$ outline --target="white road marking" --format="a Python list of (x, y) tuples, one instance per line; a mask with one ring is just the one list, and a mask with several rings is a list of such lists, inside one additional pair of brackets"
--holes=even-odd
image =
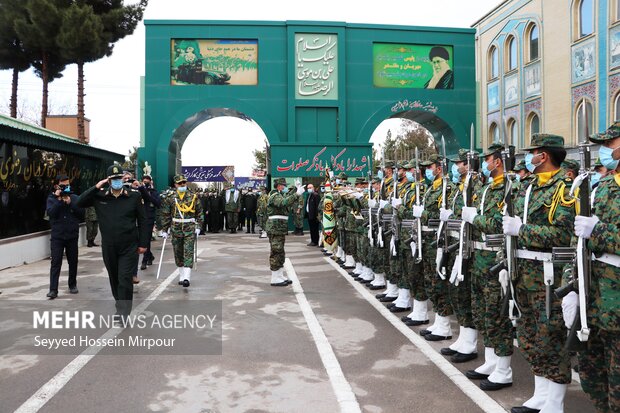
[(472, 382), (446, 359), (441, 355), (422, 337), (417, 334), (402, 322), (397, 316), (392, 313), (383, 305), (361, 284), (353, 280), (351, 276), (335, 262), (326, 256), (324, 260), (339, 272), (357, 291), (363, 297), (399, 331), (405, 336), (459, 388), (466, 395), (485, 412), (492, 413), (505, 413), (506, 411), (503, 407)]
[(316, 316), (307, 300), (291, 261), (287, 258), (284, 265), (287, 274), (293, 282), (292, 286), (296, 297), (305, 319), (316, 345), (320, 357), (328, 375), (333, 389), (339, 404), (341, 412), (346, 413), (361, 412), (361, 408), (349, 383), (346, 379), (334, 352)]
[[(86, 349), (46, 383), (34, 394), (19, 407), (13, 413), (33, 413), (37, 412), (50, 400), (89, 362), (94, 358), (103, 347), (91, 347)], [(142, 302), (131, 312), (137, 315), (142, 313), (166, 288), (178, 275), (178, 270), (175, 270)], [(124, 328), (111, 328), (100, 337), (104, 339), (114, 338), (124, 330)], [(197, 251), (197, 255), (201, 255), (203, 249)]]

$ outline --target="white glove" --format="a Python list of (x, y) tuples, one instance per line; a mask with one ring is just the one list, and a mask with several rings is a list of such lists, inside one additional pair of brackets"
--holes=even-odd
[(368, 204), (369, 208), (375, 208), (377, 205), (377, 203), (375, 199), (369, 199)]
[(448, 209), (440, 208), (440, 220), (445, 222), (448, 221), (453, 212), (451, 209)]
[(352, 195), (357, 199), (358, 199), (358, 200), (362, 198), (364, 194), (360, 192), (356, 192)]
[(165, 239), (167, 239), (169, 235), (169, 232), (165, 231), (161, 231), (160, 236)]
[(332, 172), (330, 169), (329, 174), (330, 179), (333, 179), (334, 177), (334, 175), (333, 170)]
[(503, 269), (499, 272), (498, 279), (504, 295), (507, 293), (508, 289), (508, 273), (506, 269)]
[(368, 229), (367, 236), (371, 247), (375, 246), (374, 245), (374, 242), (372, 230), (372, 227), (369, 227)]
[(477, 212), (477, 208), (464, 206), (462, 210), (462, 220), (471, 224), (473, 224), (475, 218), (478, 214)]
[(386, 206), (388, 205), (388, 201), (384, 200), (380, 200), (379, 203), (379, 208), (382, 209)]
[(421, 206), (415, 205), (412, 208), (412, 213), (415, 218), (421, 218), (422, 215), (424, 211), (424, 206), (420, 205)]
[(503, 231), (505, 235), (514, 236), (518, 236), (520, 228), (523, 225), (520, 217), (518, 216), (513, 217), (507, 216), (503, 216)]
[(576, 216), (575, 219), (574, 226), (575, 234), (579, 237), (589, 239), (595, 226), (599, 222), (599, 218), (595, 215), (590, 217), (582, 216)]
[(435, 261), (436, 267), (436, 271), (442, 280), (446, 279), (445, 278), (444, 274), (442, 272), (442, 268), (440, 268), (441, 262), (443, 258), (443, 247), (442, 249), (441, 247), (437, 249), (436, 262)]
[(459, 282), (461, 281), (459, 278), (460, 269), (462, 262), (462, 261), (461, 257), (457, 255), (453, 266), (451, 271), (450, 282), (451, 283), (458, 286)]
[(298, 195), (302, 195), (304, 193), (305, 189), (305, 185), (299, 185), (301, 186), (297, 186), (297, 189), (296, 194)]
[(395, 239), (393, 236), (390, 241), (390, 251), (392, 256), (397, 256), (397, 252), (395, 243)]
[(391, 203), (393, 208), (397, 208), (402, 205), (402, 199), (400, 198), (393, 198)]
[(563, 318), (566, 328), (570, 329), (574, 322), (577, 313), (577, 309), (579, 301), (579, 297), (577, 293), (572, 291), (562, 299), (562, 310)]
[(195, 231), (196, 236), (199, 236), (201, 231), (201, 230), (200, 228), (196, 228)]
[(412, 258), (415, 258), (417, 254), (417, 243), (414, 241), (412, 241), (410, 245), (412, 253)]

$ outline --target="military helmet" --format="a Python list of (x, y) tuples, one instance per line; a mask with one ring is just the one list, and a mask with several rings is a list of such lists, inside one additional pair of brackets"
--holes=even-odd
[(107, 169), (107, 176), (109, 179), (118, 178), (122, 178), (124, 174), (122, 168), (118, 165), (115, 164), (110, 166)]

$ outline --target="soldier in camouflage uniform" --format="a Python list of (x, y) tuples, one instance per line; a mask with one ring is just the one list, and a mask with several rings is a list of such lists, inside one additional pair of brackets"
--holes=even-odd
[[(487, 185), (477, 192), (472, 207), (462, 207), (462, 219), (473, 225), (472, 238), (474, 245), (471, 275), (471, 291), (473, 320), (477, 330), (481, 333), (485, 348), (483, 364), (475, 369), (466, 372), (467, 377), (474, 380), (489, 379), (489, 383), (499, 383), (506, 384), (512, 382), (511, 357), (513, 353), (513, 327), (508, 317), (501, 315), (502, 303), (502, 288), (497, 276), (490, 273), (489, 269), (495, 265), (500, 247), (489, 247), (484, 242), (488, 235), (502, 234), (502, 210), (505, 193), (504, 178), (504, 167), (501, 156), (504, 146), (500, 144), (492, 144), (483, 154), (483, 162), (482, 172), (490, 180)], [(498, 359), (504, 360), (497, 368)]]
[[(372, 246), (369, 242), (369, 249), (368, 253), (369, 259), (369, 275), (365, 276), (369, 279), (372, 275), (372, 281), (366, 285), (371, 290), (385, 289), (386, 285), (385, 275), (382, 268), (379, 267), (380, 259), (383, 252), (378, 239), (378, 228), (380, 224), (378, 221), (378, 217), (376, 210), (379, 204), (381, 193), (381, 187), (382, 179), (377, 176), (372, 181), (372, 192), (369, 196), (368, 204), (369, 208), (369, 214), (373, 212), (372, 221), (372, 227), (370, 228), (372, 239)], [(366, 236), (368, 239), (368, 232)]]
[[(525, 160), (527, 168), (536, 175), (522, 185), (514, 201), (515, 217), (503, 216), (503, 231), (505, 235), (517, 237), (516, 301), (522, 313), (517, 325), (517, 334), (519, 345), (535, 376), (535, 390), (533, 398), (527, 401), (524, 407), (556, 412), (563, 412), (563, 402), (567, 387), (571, 380), (569, 357), (565, 348), (566, 332), (563, 326), (560, 300), (550, 293), (551, 306), (549, 316), (546, 310), (545, 278), (551, 285), (552, 289), (560, 286), (561, 266), (553, 264), (551, 257), (552, 247), (570, 246), (575, 213), (574, 202), (568, 195), (572, 181), (566, 177), (560, 166), (566, 155), (562, 136), (541, 133), (533, 135)], [(504, 359), (500, 358), (497, 363), (496, 371)]]
[[(576, 236), (588, 239), (587, 245), (594, 255), (591, 270), (591, 279), (587, 307), (587, 324), (590, 329), (586, 350), (578, 354), (581, 386), (593, 402), (598, 412), (620, 412), (620, 288), (620, 199), (620, 122), (616, 122), (604, 132), (590, 137), (591, 142), (602, 144), (599, 151), (601, 165), (610, 171), (610, 175), (601, 180), (595, 194), (591, 217), (579, 216), (575, 218), (574, 231)], [(579, 298), (577, 293), (571, 292), (562, 302), (565, 323), (567, 327), (572, 326), (574, 318), (579, 316), (577, 309)]]
[[(384, 293), (378, 294), (375, 297), (382, 302), (393, 302), (398, 296), (398, 285), (390, 281), (392, 278), (390, 272), (390, 252), (391, 234), (386, 234), (385, 228), (382, 235), (377, 234), (377, 242), (382, 241), (382, 247), (380, 244), (376, 250), (376, 266), (375, 273), (381, 274), (386, 284), (386, 289)], [(385, 164), (381, 171), (383, 175), (383, 180), (381, 185), (378, 204), (379, 212), (379, 216), (391, 213), (391, 206), (390, 204), (394, 187), (393, 167), (395, 165), (393, 161), (384, 161)], [(383, 221), (382, 223), (377, 216), (377, 224), (383, 227)]]
[(267, 205), (267, 213), (268, 217), (267, 221), (266, 228), (270, 243), (270, 252), (269, 261), (271, 272), (271, 286), (286, 286), (292, 283), (284, 273), (285, 249), (284, 251), (285, 237), (288, 232), (288, 213), (290, 206), (294, 201), (295, 194), (303, 192), (303, 187), (299, 187), (295, 193), (289, 193), (284, 177), (274, 180), (274, 188), (269, 195)]
[(354, 279), (364, 284), (368, 284), (374, 279), (374, 275), (371, 270), (370, 247), (368, 236), (368, 229), (369, 221), (368, 216), (369, 212), (364, 215), (363, 210), (368, 211), (368, 203), (370, 195), (367, 180), (364, 178), (356, 178), (356, 187), (359, 194), (355, 200), (356, 210), (362, 218), (357, 220), (355, 231), (356, 243), (356, 249), (354, 259), (356, 262), (356, 267), (351, 274), (358, 276)]
[(174, 180), (176, 190), (167, 196), (161, 207), (162, 211), (162, 237), (167, 238), (170, 234), (172, 237), (172, 243), (176, 266), (178, 267), (179, 277), (179, 285), (186, 287), (190, 286), (191, 271), (194, 264), (194, 257), (195, 243), (201, 230), (203, 217), (201, 204), (196, 194), (187, 190), (187, 180), (184, 175), (175, 175)]
[[(303, 224), (304, 212), (304, 198), (303, 194), (297, 194), (294, 187), (293, 189), (294, 196), (294, 200), (291, 206), (291, 210), (293, 217), (293, 222), (295, 229), (292, 235), (304, 235), (303, 229), (304, 223)], [(297, 186), (302, 185), (298, 181)], [(301, 186), (305, 188), (305, 185)]]
[(561, 163), (561, 168), (565, 170), (564, 171), (566, 176), (572, 180), (576, 178), (579, 173), (580, 166), (578, 161), (571, 159), (567, 159)]
[(99, 246), (94, 242), (97, 236), (98, 232), (98, 222), (96, 212), (94, 207), (89, 207), (85, 209), (86, 236), (87, 240), (87, 247)]
[(268, 216), (267, 215), (267, 208), (268, 194), (266, 189), (263, 185), (260, 188), (260, 195), (257, 202), (257, 214), (258, 224), (261, 229), (260, 238), (266, 238), (267, 236), (266, 229), (265, 231)]
[(236, 233), (238, 228), (239, 222), (239, 212), (241, 208), (241, 195), (239, 190), (234, 188), (232, 185), (221, 194), (224, 199), (225, 205), (224, 209), (226, 213), (226, 224), (231, 234), (232, 233)]
[[(440, 350), (441, 354), (452, 356), (451, 361), (455, 363), (463, 363), (477, 358), (477, 332), (475, 328), (472, 315), (471, 294), (471, 259), (464, 259), (457, 262), (458, 252), (449, 257), (447, 268), (452, 268), (450, 281), (448, 285), (450, 303), (454, 310), (459, 326), (459, 335), (456, 341), (449, 346)], [(452, 159), (452, 181), (456, 186), (447, 204), (449, 209), (440, 209), (440, 219), (446, 222), (450, 219), (458, 219), (464, 206), (464, 186), (469, 167), (468, 150), (460, 149), (457, 157)], [(481, 182), (474, 170), (471, 181), (473, 197), (472, 202), (476, 199), (476, 194), (481, 186)], [(449, 233), (450, 245), (459, 243), (460, 232), (452, 229)], [(455, 279), (458, 273), (459, 265), (462, 265), (461, 272), (464, 281), (456, 283)], [(474, 153), (474, 157), (478, 158), (478, 153)], [(471, 165), (472, 169), (477, 166)]]
[[(420, 164), (426, 168), (425, 173), (426, 180), (431, 182), (424, 196), (424, 205), (412, 207), (413, 217), (422, 217), (424, 246), (423, 251), (423, 267), (426, 291), (432, 303), (436, 314), (434, 324), (427, 329), (421, 330), (420, 334), (430, 341), (437, 341), (451, 339), (452, 335), (449, 316), (453, 314), (453, 310), (449, 300), (448, 279), (442, 280), (437, 273), (437, 263), (441, 258), (442, 249), (436, 247), (437, 230), (428, 227), (430, 219), (438, 220), (440, 207), (442, 203), (443, 171), (441, 165), (441, 157), (434, 153), (425, 161)], [(452, 182), (447, 182), (446, 195), (449, 198), (454, 188)]]
[(424, 188), (415, 168), (415, 159), (404, 165), (407, 183), (402, 200), (402, 205), (396, 207), (394, 212), (398, 214), (401, 225), (400, 235), (401, 239), (399, 255), (402, 267), (402, 281), (413, 300), (411, 313), (400, 319), (409, 326), (417, 326), (428, 323), (427, 301), (428, 297), (424, 285), (422, 258), (419, 254), (416, 222), (412, 214), (412, 208), (416, 202), (416, 185), (421, 198), (424, 193)]

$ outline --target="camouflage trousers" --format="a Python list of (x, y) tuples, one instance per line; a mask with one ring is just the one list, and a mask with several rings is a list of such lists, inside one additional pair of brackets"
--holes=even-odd
[(410, 294), (415, 300), (424, 301), (428, 299), (428, 296), (424, 285), (423, 266), (422, 262), (416, 264), (411, 252), (411, 248), (402, 244), (400, 254), (402, 265), (402, 283), (404, 287), (410, 290)]
[(620, 412), (620, 332), (602, 330), (590, 324), (591, 329), (586, 351), (578, 353), (580, 379), (582, 388), (592, 401), (599, 412)]
[(482, 335), (485, 347), (495, 348), (495, 353), (499, 356), (508, 356), (514, 353), (513, 337), (513, 327), (507, 315), (501, 316), (502, 304), (501, 287), (497, 278), (489, 273), (489, 269), (495, 264), (496, 253), (492, 251), (476, 250), (474, 254), (471, 269), (466, 277), (471, 279), (471, 301), (473, 321), (476, 328)]
[(87, 241), (94, 241), (97, 236), (98, 232), (98, 221), (86, 221), (86, 235)]
[(176, 233), (172, 234), (172, 243), (176, 267), (192, 267), (194, 263), (194, 247), (196, 236), (194, 232), (190, 232)]
[(270, 251), (269, 262), (271, 271), (276, 271), (283, 267), (285, 259), (285, 252), (284, 248), (285, 242), (285, 235), (275, 234), (268, 234), (268, 238), (270, 243)]
[(303, 220), (303, 213), (299, 212), (301, 213), (294, 213), (293, 216), (293, 221), (295, 228), (303, 228), (304, 225)]
[(438, 275), (436, 269), (436, 263), (437, 249), (429, 245), (434, 241), (434, 237), (424, 237), (425, 244), (423, 252), (423, 270), (425, 283), (425, 287), (427, 294), (433, 305), (434, 310), (438, 315), (445, 316), (449, 316), (453, 314), (453, 309), (450, 303), (448, 286), (449, 280), (442, 280)]
[(226, 217), (227, 229), (232, 230), (236, 230), (238, 226), (239, 214), (238, 212), (226, 212)]
[(387, 275), (389, 271), (389, 246), (390, 236), (384, 236), (384, 247), (379, 247), (377, 243), (377, 239), (374, 240), (375, 245), (372, 249), (372, 268), (375, 273), (382, 273)]
[(518, 304), (522, 314), (517, 326), (517, 335), (519, 347), (527, 360), (534, 375), (541, 376), (560, 384), (567, 384), (571, 382), (570, 360), (567, 352), (564, 348), (567, 335), (562, 316), (561, 301), (553, 296), (552, 301), (551, 314), (548, 320), (545, 310), (545, 291), (531, 291), (517, 288), (516, 292)]

